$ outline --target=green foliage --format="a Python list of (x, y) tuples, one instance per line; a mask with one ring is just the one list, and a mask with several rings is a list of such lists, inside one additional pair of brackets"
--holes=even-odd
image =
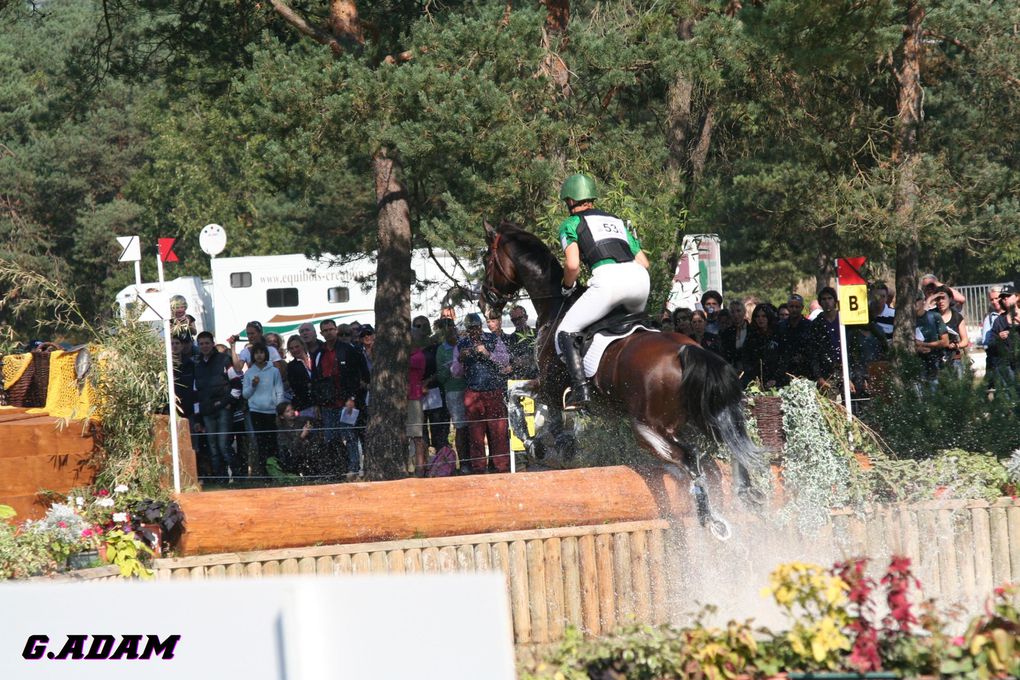
[(142, 561), (142, 557), (151, 557), (153, 553), (152, 549), (136, 537), (134, 533), (116, 529), (107, 533), (104, 538), (105, 552), (105, 561), (119, 568), (121, 576), (125, 578), (139, 578), (146, 580), (153, 578), (153, 573)]
[(15, 523), (8, 521), (16, 515), (15, 511), (9, 506), (0, 505), (0, 581), (7, 579), (25, 578), (55, 571), (59, 565), (51, 550), (53, 541), (45, 533), (25, 531)]
[(969, 451), (985, 451), (1003, 460), (1020, 445), (1020, 420), (1016, 411), (1017, 396), (1014, 390), (1005, 385), (996, 391), (994, 399), (989, 399), (986, 387), (968, 371), (958, 378), (951, 370), (942, 370), (936, 386), (921, 380), (919, 362), (907, 357), (902, 363), (902, 372), (887, 395), (877, 395), (859, 416), (878, 433), (890, 448), (903, 458), (924, 459), (946, 449), (963, 449)]
[(95, 483), (98, 488), (111, 489), (122, 484), (133, 489), (133, 493), (152, 498), (163, 498), (167, 492), (160, 478), (166, 471), (167, 449), (154, 446), (153, 413), (160, 412), (166, 405), (166, 368), (160, 340), (147, 324), (125, 319), (100, 340), (99, 350), (93, 360), (94, 383), (98, 398), (95, 414), (103, 421), (101, 449), (96, 462), (99, 471)]

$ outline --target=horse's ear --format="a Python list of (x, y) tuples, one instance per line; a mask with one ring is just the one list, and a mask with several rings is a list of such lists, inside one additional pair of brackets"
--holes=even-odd
[(498, 230), (497, 228), (490, 224), (487, 220), (483, 220), (484, 229), (485, 229), (486, 240), (489, 244), (494, 240), (497, 234)]

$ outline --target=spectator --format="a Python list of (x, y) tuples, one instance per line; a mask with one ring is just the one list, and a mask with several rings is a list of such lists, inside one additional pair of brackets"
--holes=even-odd
[[(233, 412), (229, 445), (228, 446), (230, 472), (232, 480), (239, 477), (247, 477), (251, 475), (251, 470), (257, 466), (252, 423), (247, 403), (242, 394), (243, 384), (243, 374), (236, 372), (232, 364), (226, 373), (230, 383), (231, 406)], [(229, 355), (229, 351), (225, 345), (217, 345), (217, 349), (225, 355)]]
[[(722, 350), (722, 354), (727, 361), (736, 368), (738, 372), (745, 368), (742, 364), (743, 349), (749, 333), (744, 304), (738, 301), (734, 301), (729, 304), (728, 310), (731, 321), (731, 325), (720, 332), (720, 343)], [(758, 305), (755, 309), (762, 306)]]
[(691, 322), (693, 314), (692, 310), (688, 308), (676, 308), (673, 313), (673, 330), (678, 333), (681, 333), (690, 337), (693, 332), (693, 327)]
[(170, 326), (171, 338), (177, 336), (192, 353), (194, 350), (194, 339), (197, 334), (196, 321), (192, 315), (187, 314), (188, 304), (186, 298), (181, 295), (173, 295), (170, 300), (171, 319)]
[(995, 320), (1002, 312), (999, 297), (1003, 286), (996, 285), (989, 288), (988, 294), (989, 310), (982, 321), (979, 341), (985, 350), (985, 381), (989, 389), (994, 389), (994, 378), (997, 374), (999, 361), (995, 351), (992, 329)]
[(1003, 285), (999, 294), (999, 304), (1001, 312), (991, 325), (990, 344), (996, 358), (996, 378), (1006, 384), (1013, 386), (1015, 383), (1018, 360), (1018, 351), (1020, 351), (1020, 311), (1017, 306), (1017, 297), (1016, 290), (1013, 285)]
[(204, 331), (197, 335), (199, 358), (195, 365), (195, 393), (197, 412), (202, 419), (202, 429), (206, 435), (211, 458), (211, 471), (215, 477), (227, 477), (227, 464), (230, 460), (229, 444), (232, 416), (230, 385), (227, 373), (231, 365), (230, 358), (217, 350), (211, 333)]
[(962, 313), (951, 307), (951, 294), (947, 285), (936, 289), (934, 297), (935, 310), (940, 316), (947, 327), (949, 339), (949, 345), (946, 352), (946, 363), (954, 369), (958, 375), (963, 376), (963, 359), (964, 351), (970, 344), (965, 319)]
[(411, 333), (411, 350), (408, 362), (407, 397), (406, 406), (406, 434), (413, 449), (414, 463), (413, 469), (415, 477), (424, 477), (427, 461), (424, 440), (424, 417), (421, 399), (424, 394), (424, 380), (427, 362), (424, 350), (428, 337), (426, 326), (420, 323), (413, 325)]
[[(251, 347), (256, 344), (265, 344), (262, 324), (258, 321), (251, 321), (246, 326), (246, 332), (248, 339), (248, 344), (239, 352), (234, 352), (234, 347), (239, 339), (237, 335), (230, 336), (227, 340), (235, 370), (239, 373), (244, 372), (244, 366), (252, 366)], [(277, 348), (266, 346), (269, 354), (269, 362), (276, 367), (282, 376), (286, 369), (281, 356)], [(273, 413), (275, 419), (275, 404)]]
[(283, 358), (285, 354), (282, 339), (279, 333), (271, 332), (264, 335), (265, 343), (267, 347), (271, 347), (276, 349), (279, 355)]
[(315, 429), (315, 422), (313, 418), (302, 416), (295, 410), (291, 402), (283, 401), (277, 405), (277, 434), (280, 469), (289, 473), (305, 474), (312, 471), (316, 454), (318, 434)]
[(194, 414), (194, 396), (193, 392), (194, 380), (194, 363), (191, 350), (192, 346), (188, 335), (172, 335), (171, 340), (171, 350), (173, 361), (174, 384), (178, 415), (191, 421)]
[(915, 351), (922, 361), (924, 368), (924, 376), (931, 381), (937, 381), (937, 375), (943, 363), (945, 352), (949, 345), (948, 331), (943, 320), (937, 312), (927, 309), (926, 298), (924, 292), (918, 292), (915, 302)]
[(657, 322), (653, 322), (657, 328), (664, 330), (668, 330), (671, 324), (672, 320), (672, 313), (668, 309), (664, 309), (661, 314)]
[(719, 331), (718, 324), (718, 314), (722, 306), (722, 297), (720, 293), (711, 289), (701, 296), (701, 306), (706, 318), (706, 326), (705, 331), (717, 336)]
[(874, 286), (872, 292), (873, 300), (881, 306), (877, 316), (872, 315), (879, 328), (885, 336), (887, 341), (891, 341), (893, 336), (894, 328), (895, 310), (890, 304), (892, 297), (887, 284), (882, 281), (878, 281)]
[(451, 423), (455, 431), (455, 446), (461, 465), (462, 471), (466, 473), (468, 469), (467, 459), (469, 455), (470, 443), (469, 429), (464, 407), (464, 395), (466, 383), (463, 377), (453, 375), (451, 371), (454, 355), (459, 338), (459, 333), (452, 319), (444, 318), (447, 323), (444, 328), (444, 340), (436, 348), (437, 380), (443, 391), (445, 406), (449, 413)]
[(422, 400), (422, 407), (424, 412), (426, 427), (424, 432), (426, 449), (431, 448), (437, 451), (449, 442), (450, 426), (450, 415), (446, 405), (446, 397), (439, 378), (438, 356), (440, 347), (445, 341), (447, 328), (455, 325), (451, 319), (440, 318), (435, 321), (435, 333), (429, 338), (424, 350), (426, 359), (425, 382), (426, 392)]
[(822, 309), (820, 303), (816, 300), (811, 300), (809, 307), (808, 320), (813, 321), (822, 313)]
[[(345, 473), (350, 460), (341, 450), (340, 423), (341, 410), (348, 398), (354, 397), (360, 410), (364, 414), (364, 390), (369, 381), (369, 369), (364, 355), (351, 344), (351, 330), (346, 326), (342, 337), (334, 320), (328, 319), (320, 322), (320, 331), (325, 341), (321, 349), (314, 357), (313, 396), (319, 409), (324, 431), (324, 449), (326, 454), (339, 469), (333, 472)], [(362, 335), (366, 330), (367, 326), (362, 328)]]
[(456, 326), (456, 313), (455, 309), (451, 306), (443, 306), (440, 313), (440, 318), (451, 319)]
[(707, 331), (707, 316), (705, 312), (701, 310), (694, 310), (692, 313), (691, 323), (692, 331), (689, 337), (703, 347), (721, 355), (722, 351), (718, 336), (713, 333)]
[(779, 305), (777, 309), (777, 314), (778, 322), (781, 323), (789, 319), (790, 315), (790, 310), (788, 304), (784, 302)]
[(314, 324), (307, 322), (300, 324), (298, 329), (298, 333), (305, 346), (306, 352), (309, 357), (313, 357), (321, 348), (322, 344), (318, 338), (315, 329)]
[(781, 378), (777, 318), (772, 306), (767, 303), (761, 303), (754, 308), (751, 323), (741, 350), (741, 363), (743, 367), (742, 382), (745, 387), (752, 382), (758, 381), (763, 389), (770, 389), (782, 384)]
[(840, 375), (841, 353), (839, 319), (836, 294), (834, 288), (826, 286), (819, 291), (817, 300), (821, 311), (808, 330), (808, 343), (812, 376), (820, 387), (825, 387)]
[(528, 314), (524, 307), (517, 305), (510, 309), (510, 319), (515, 329), (514, 333), (510, 334), (507, 343), (507, 347), (511, 360), (511, 371), (510, 378), (516, 380), (530, 380), (538, 377), (538, 370), (535, 355), (535, 330), (528, 325)]
[(502, 369), (509, 365), (509, 355), (502, 341), (495, 335), (482, 332), (482, 318), (476, 312), (465, 317), (466, 337), (460, 339), (455, 349), (451, 369), (452, 375), (466, 378), (466, 388), (464, 397), (466, 416), (469, 421), (471, 469), (475, 472), (481, 473), (486, 471), (486, 440), (491, 461), (496, 471), (506, 473), (509, 469), (509, 435), (506, 404), (503, 398), (503, 387), (506, 381), (502, 376)]
[(948, 294), (951, 298), (951, 307), (962, 313), (966, 300), (963, 294), (947, 285), (941, 283), (934, 274), (929, 273), (922, 276), (921, 281), (921, 288), (927, 298), (931, 297), (937, 289), (944, 286), (947, 290)]
[(800, 295), (793, 293), (788, 297), (787, 306), (789, 313), (788, 319), (780, 323), (778, 327), (780, 362), (780, 371), (783, 376), (790, 376), (808, 378), (812, 377), (811, 368), (811, 350), (809, 336), (811, 322), (803, 316), (804, 302)]
[(269, 363), (269, 350), (265, 344), (260, 342), (251, 346), (250, 355), (252, 363), (243, 376), (242, 396), (247, 400), (255, 436), (257, 453), (253, 467), (252, 474), (256, 476), (266, 475), (268, 459), (277, 457), (278, 451), (276, 431), (277, 406), (283, 400), (283, 382), (279, 370)]
[(291, 405), (297, 416), (316, 418), (318, 414), (312, 394), (312, 382), (315, 371), (313, 360), (306, 350), (306, 346), (300, 335), (293, 335), (288, 340), (287, 347), (292, 359), (287, 365), (287, 383), (292, 394)]

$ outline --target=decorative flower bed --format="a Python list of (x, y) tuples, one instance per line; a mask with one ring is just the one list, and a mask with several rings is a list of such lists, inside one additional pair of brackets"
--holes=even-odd
[(984, 680), (1020, 676), (1020, 590), (1016, 585), (997, 588), (989, 599), (984, 612), (969, 621), (962, 636), (949, 633), (955, 623), (940, 616), (931, 600), (915, 605), (921, 590), (906, 558), (894, 557), (883, 576), (877, 581), (866, 574), (866, 558), (838, 563), (827, 569), (817, 565), (798, 563), (781, 564), (772, 574), (764, 594), (771, 597), (790, 621), (783, 632), (754, 626), (752, 621), (730, 621), (723, 629), (706, 623), (714, 608), (705, 608), (687, 628), (634, 626), (613, 637), (586, 641), (576, 630), (544, 660), (521, 669), (521, 678), (568, 680), (656, 679), (704, 678), (710, 680), (837, 674), (841, 677), (907, 677), (930, 676)]

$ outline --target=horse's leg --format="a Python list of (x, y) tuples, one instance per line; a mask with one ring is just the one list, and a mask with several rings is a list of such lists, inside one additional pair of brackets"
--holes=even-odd
[(632, 421), (632, 426), (637, 437), (646, 447), (662, 460), (670, 465), (669, 470), (679, 478), (682, 473), (690, 482), (690, 492), (694, 496), (697, 515), (700, 524), (708, 527), (713, 536), (722, 541), (728, 540), (732, 533), (728, 522), (712, 510), (705, 475), (702, 467), (700, 450), (688, 439), (681, 443), (680, 439), (674, 435), (667, 436), (642, 423)]

